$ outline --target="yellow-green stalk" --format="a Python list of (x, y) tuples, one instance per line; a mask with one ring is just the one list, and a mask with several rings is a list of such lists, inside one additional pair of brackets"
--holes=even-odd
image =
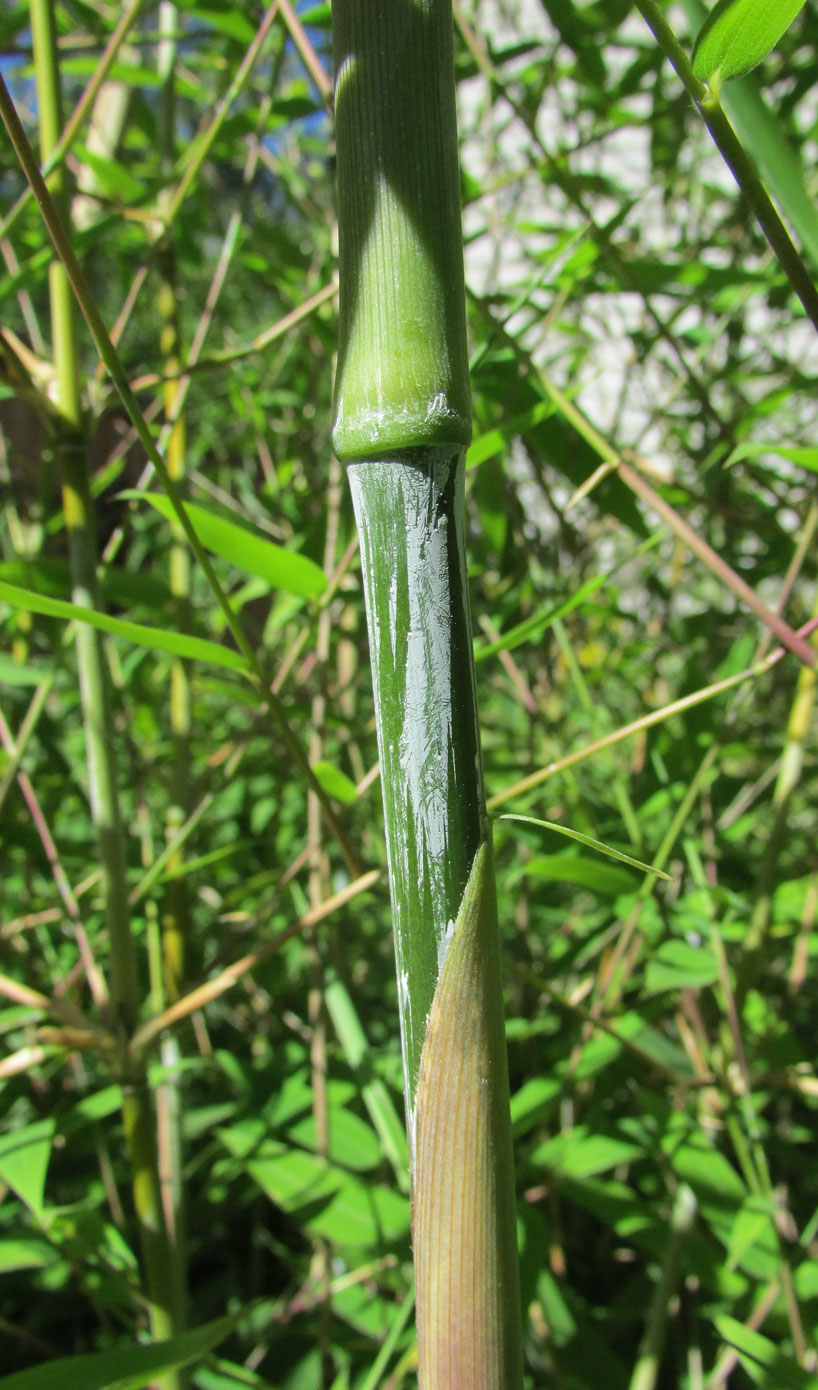
[[(138, 980), (131, 936), (126, 883), (124, 841), (117, 789), (113, 731), (107, 673), (98, 632), (87, 624), (78, 624), (75, 638), (84, 723), (90, 800), (98, 841), (110, 964), (110, 996), (114, 1023), (124, 1044), (136, 1025), (139, 1005)], [(57, 378), (58, 434), (56, 450), (61, 473), (74, 603), (87, 607), (98, 608), (95, 529), (84, 441), (80, 366), (73, 295), (62, 263), (53, 261), (49, 274), (53, 346)], [(166, 1240), (157, 1173), (154, 1129), (144, 1076), (128, 1074), (122, 1077), (124, 1131), (130, 1159), (134, 1201), (139, 1227), (152, 1332), (160, 1340), (172, 1334)], [(53, 5), (47, 0), (32, 0), (31, 13), (39, 114), (41, 160), (46, 162), (57, 144), (63, 124)], [(62, 168), (51, 176), (50, 191), (60, 210), (66, 211), (67, 191)], [(177, 1390), (178, 1379), (172, 1374), (160, 1378), (161, 1390)]]
[(336, 0), (333, 11), (336, 88), (341, 315), (333, 443), (348, 472), (359, 533), (370, 642), (394, 927), (412, 1181), (420, 1383), (424, 1390), (515, 1390), (522, 1378), (513, 1176), (496, 902), (480, 755), (463, 523), (465, 450), (471, 435), (450, 0)]
[[(178, 1036), (171, 1032), (162, 1040), (161, 1053), (165, 1077), (156, 1094), (159, 1173), (168, 1239), (174, 1332), (180, 1332), (186, 1326), (186, 1243), (182, 1174), (183, 1160), (180, 1049)], [(165, 377), (163, 410), (170, 430), (165, 454), (169, 476), (182, 492), (186, 469), (186, 427), (184, 412), (178, 408), (182, 355), (172, 226), (160, 226), (157, 262), (160, 278), (158, 297), (161, 361)], [(183, 658), (175, 657), (170, 670), (170, 721), (172, 742), (171, 801), (167, 819), (167, 839), (173, 840), (190, 813), (190, 739), (191, 729), (189, 665)], [(185, 945), (189, 936), (187, 879), (181, 872), (185, 852), (180, 848), (171, 859), (161, 918), (162, 968), (162, 1008), (175, 1004), (181, 996), (185, 972)], [(175, 90), (177, 10), (171, 0), (162, 0), (159, 9), (160, 42), (157, 53), (160, 84), (161, 173), (167, 185), (167, 195), (160, 200), (160, 214), (168, 204), (175, 163)], [(175, 602), (175, 617), (178, 630), (185, 631), (189, 620), (190, 572), (189, 548), (178, 524), (174, 525), (170, 559), (170, 586)], [(181, 1382), (188, 1384), (187, 1376), (180, 1372)]]

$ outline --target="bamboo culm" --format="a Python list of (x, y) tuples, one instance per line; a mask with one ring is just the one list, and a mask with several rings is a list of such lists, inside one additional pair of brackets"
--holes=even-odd
[(369, 634), (393, 919), (411, 1170), (420, 1386), (425, 1390), (513, 1390), (523, 1382), (513, 1177), (496, 898), (482, 775), (466, 566), (464, 511), (465, 452), (471, 433), (450, 0), (337, 0), (333, 7), (340, 251), (340, 333), (333, 444), (347, 468), (359, 537)]

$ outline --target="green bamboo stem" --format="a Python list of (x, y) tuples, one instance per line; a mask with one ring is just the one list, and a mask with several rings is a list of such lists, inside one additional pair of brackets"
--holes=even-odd
[[(780, 879), (780, 857), (784, 849), (791, 797), (800, 779), (804, 758), (804, 751), (815, 701), (817, 676), (815, 669), (801, 667), (787, 725), (785, 745), (772, 797), (772, 815), (769, 834), (761, 859), (755, 904), (736, 975), (736, 1007), (740, 1018), (749, 991), (757, 982), (763, 966), (765, 951), (773, 918), (773, 901), (775, 889)], [(811, 640), (818, 652), (818, 638), (814, 632)], [(818, 617), (818, 596), (813, 607), (813, 615)]]
[[(168, 1240), (174, 1331), (178, 1333), (186, 1326), (187, 1282), (183, 1172), (182, 1099), (179, 1082), (181, 1053), (178, 1035), (170, 1033), (162, 1039), (161, 1053), (166, 1075), (156, 1094), (159, 1175)], [(158, 298), (165, 422), (169, 429), (166, 458), (169, 476), (182, 492), (186, 471), (186, 425), (184, 411), (175, 408), (183, 386), (179, 373), (183, 359), (178, 307), (175, 254), (170, 227), (163, 236), (157, 260), (160, 279)], [(171, 802), (167, 817), (167, 839), (172, 842), (191, 811), (190, 762), (191, 708), (189, 662), (175, 657), (170, 670), (170, 724), (172, 745)], [(161, 919), (162, 1009), (177, 1002), (183, 993), (189, 910), (187, 878), (180, 871), (185, 857), (181, 845), (168, 862), (171, 875), (166, 887)], [(161, 87), (160, 132), (162, 177), (169, 183), (175, 165), (176, 53), (177, 10), (171, 0), (163, 0), (159, 10), (160, 41), (157, 56)], [(190, 556), (182, 529), (175, 523), (170, 556), (170, 587), (175, 603), (175, 621), (180, 632), (188, 629), (190, 600)], [(179, 1372), (179, 1385), (188, 1385), (187, 1373)]]
[(671, 1305), (679, 1281), (682, 1247), (693, 1226), (696, 1209), (696, 1200), (691, 1188), (683, 1184), (678, 1191), (671, 1216), (668, 1241), (660, 1276), (649, 1308), (644, 1333), (628, 1390), (654, 1390), (660, 1369)]
[(348, 472), (359, 535), (370, 644), (394, 929), (413, 1198), (420, 1384), (423, 1390), (512, 1390), (523, 1382), (508, 1088), (495, 894), (482, 777), (463, 522), (465, 450), (471, 435), (450, 0), (337, 0), (334, 9), (341, 303), (333, 446)]
[[(139, 1004), (138, 979), (131, 935), (126, 882), (124, 840), (117, 789), (113, 730), (107, 674), (98, 631), (83, 623), (77, 627), (76, 646), (85, 733), (92, 818), (97, 832), (110, 957), (110, 996), (116, 1024), (124, 1041), (136, 1026)], [(81, 389), (74, 300), (64, 266), (55, 259), (49, 270), (53, 344), (58, 386), (59, 429), (56, 448), (62, 471), (64, 509), (68, 535), (73, 602), (97, 608), (96, 557), (94, 518), (84, 446)], [(152, 1333), (157, 1340), (171, 1335), (166, 1239), (160, 1201), (152, 1117), (144, 1075), (130, 1073), (122, 1078), (122, 1114), (143, 1256)], [(42, 158), (47, 161), (56, 146), (62, 125), (61, 101), (53, 6), (49, 0), (32, 0), (31, 10)], [(52, 174), (52, 196), (58, 208), (65, 210), (67, 191), (63, 168)], [(178, 1390), (178, 1379), (173, 1373), (158, 1380), (163, 1390)]]

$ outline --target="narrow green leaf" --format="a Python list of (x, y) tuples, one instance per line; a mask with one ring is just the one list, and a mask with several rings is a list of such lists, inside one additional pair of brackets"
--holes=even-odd
[(364, 1247), (377, 1245), (379, 1241), (396, 1241), (404, 1238), (409, 1222), (408, 1202), (393, 1191), (361, 1180), (325, 1159), (271, 1138), (264, 1122), (244, 1121), (217, 1132), (228, 1150), (244, 1167), (265, 1194), (275, 1203), (303, 1223), (307, 1230), (342, 1246)]
[[(542, 610), (514, 626), (492, 643), (475, 645), (475, 661), (479, 662), (502, 651), (509, 651), (537, 637), (548, 627), (578, 607), (612, 579), (617, 572), (633, 559), (633, 555), (627, 555), (608, 570), (595, 576), (577, 589), (569, 598), (556, 607)], [(637, 548), (635, 555), (640, 556), (648, 552), (664, 538), (665, 530), (659, 530)]]
[(695, 946), (683, 940), (672, 940), (660, 945), (649, 962), (646, 973), (645, 993), (650, 994), (689, 987), (702, 988), (714, 983), (718, 978), (718, 965), (712, 953), (705, 946)]
[(540, 400), (531, 408), (501, 426), (489, 430), (478, 436), (469, 447), (466, 457), (466, 469), (470, 470), (490, 458), (502, 452), (509, 442), (540, 424), (554, 413), (556, 407), (552, 401)]
[(719, 0), (698, 35), (693, 52), (693, 71), (698, 78), (716, 88), (728, 80), (744, 76), (766, 58), (781, 38), (803, 6), (805, 0)]
[(671, 876), (659, 869), (644, 863), (591, 837), (564, 826), (545, 820), (515, 813), (504, 813), (495, 818), (505, 821), (515, 821), (529, 824), (554, 831), (645, 873), (649, 873), (671, 882)]
[(224, 1339), (236, 1324), (236, 1317), (224, 1317), (182, 1334), (171, 1340), (150, 1345), (125, 1344), (104, 1352), (56, 1359), (0, 1379), (0, 1390), (139, 1390), (160, 1375), (195, 1361)]
[(619, 868), (570, 851), (554, 855), (542, 855), (534, 857), (509, 876), (509, 884), (524, 876), (531, 876), (554, 882), (572, 883), (596, 892), (613, 896), (634, 891), (639, 882), (624, 868)]
[(593, 1177), (616, 1168), (621, 1164), (642, 1157), (643, 1149), (639, 1144), (619, 1136), (592, 1132), (586, 1125), (579, 1125), (568, 1132), (559, 1134), (536, 1148), (529, 1160), (531, 1166), (575, 1178)]
[(129, 173), (120, 161), (106, 158), (84, 146), (77, 145), (74, 150), (81, 163), (90, 169), (97, 179), (101, 192), (108, 198), (119, 199), (130, 205), (137, 205), (146, 195), (145, 187)]
[(84, 622), (97, 629), (145, 647), (243, 672), (248, 669), (246, 660), (240, 653), (211, 641), (184, 634), (171, 632), (117, 618), (65, 601), (53, 599), (0, 581), (0, 600), (20, 609), (63, 620)]
[(46, 1267), (55, 1263), (59, 1257), (54, 1247), (43, 1240), (31, 1238), (0, 1240), (0, 1274), (21, 1270)]
[[(267, 581), (272, 588), (305, 597), (315, 598), (326, 589), (327, 580), (322, 569), (306, 556), (277, 545), (248, 528), (226, 520), (194, 504), (187, 503), (184, 507), (202, 545), (208, 550), (244, 572), (253, 574)], [(129, 499), (146, 501), (170, 522), (176, 519), (176, 513), (169, 499), (162, 493), (128, 490), (119, 495)]]
[(33, 686), (38, 685), (48, 677), (45, 669), (32, 666), (21, 665), (6, 653), (0, 653), (0, 685), (25, 686)]
[(357, 788), (348, 776), (329, 762), (319, 760), (312, 765), (312, 769), (320, 785), (329, 796), (345, 805), (350, 804), (357, 799)]
[(818, 448), (805, 446), (800, 447), (782, 446), (764, 443), (749, 442), (739, 446), (731, 452), (724, 466), (729, 467), (745, 458), (754, 458), (768, 454), (775, 454), (814, 472), (818, 472)]
[(42, 1212), (45, 1181), (55, 1129), (54, 1119), (44, 1119), (24, 1128), (0, 1136), (0, 1180), (12, 1188), (26, 1205), (35, 1213)]
[(772, 1341), (728, 1315), (716, 1315), (714, 1323), (722, 1339), (738, 1352), (742, 1365), (754, 1384), (779, 1390), (815, 1390), (816, 1380), (814, 1374), (803, 1369), (792, 1359), (781, 1353)]

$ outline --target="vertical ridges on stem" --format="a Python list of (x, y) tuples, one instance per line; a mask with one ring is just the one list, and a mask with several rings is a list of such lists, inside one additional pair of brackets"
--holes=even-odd
[(513, 1160), (508, 1115), (508, 1084), (502, 998), (495, 986), (501, 971), (492, 849), (490, 838), (480, 844), (444, 962), (429, 1018), (418, 1083), (415, 1131), (415, 1198), (414, 1225), (420, 1383), (428, 1390), (494, 1390), (519, 1384), (522, 1376), (515, 1228)]
[(362, 571), (366, 596), (392, 900), (410, 1140), (421, 1049), (447, 937), (456, 919), (485, 825), (485, 816), (465, 564), (462, 449), (441, 447), (407, 451), (383, 460), (357, 462), (347, 467), (360, 538)]
[(471, 433), (450, 0), (337, 0), (333, 7), (337, 128), (341, 317), (333, 443), (347, 467), (360, 542), (371, 656), (395, 943), (413, 1196), (420, 1386), (425, 1390), (514, 1390), (522, 1380), (514, 1189), (496, 901), (483, 788), (465, 549), (464, 504), (465, 451)]
[(341, 317), (333, 443), (339, 459), (377, 457), (396, 448), (425, 444), (469, 444), (471, 427), (453, 69), (451, 5), (435, 0), (343, 0), (333, 12), (340, 251)]

